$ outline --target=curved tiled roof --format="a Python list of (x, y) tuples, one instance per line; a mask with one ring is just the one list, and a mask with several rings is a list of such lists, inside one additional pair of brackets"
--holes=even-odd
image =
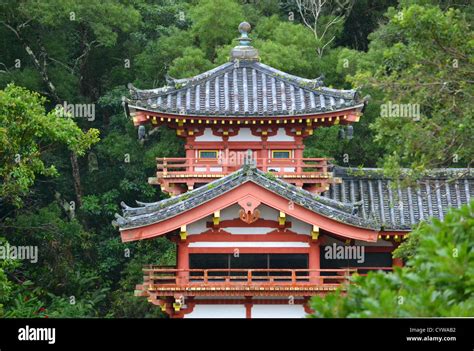
[(142, 90), (129, 84), (131, 99), (124, 99), (130, 110), (139, 109), (156, 112), (197, 116), (201, 115), (206, 116), (229, 117), (299, 115), (316, 114), (356, 108), (362, 109), (364, 104), (356, 90), (340, 90), (324, 87), (320, 79), (306, 79), (291, 75), (261, 63), (256, 60), (234, 60), (194, 77), (185, 79), (170, 79), (168, 86), (156, 89)]
[(416, 187), (401, 187), (399, 183), (391, 179), (384, 177), (380, 169), (367, 168), (357, 169), (334, 167), (335, 176), (342, 178), (342, 183), (331, 185), (330, 190), (322, 194), (328, 198), (345, 203), (361, 203), (358, 213), (362, 218), (374, 220), (386, 230), (409, 230), (421, 221), (434, 217), (442, 220), (450, 207), (459, 207), (474, 199), (474, 171), (469, 169), (438, 169), (429, 171), (423, 180), (419, 181)]
[(249, 181), (261, 186), (294, 203), (314, 212), (337, 221), (363, 228), (378, 229), (377, 224), (371, 220), (363, 218), (354, 214), (355, 209), (353, 204), (343, 203), (307, 192), (277, 178), (271, 177), (259, 170), (249, 166), (245, 166), (239, 170), (227, 176), (207, 184), (201, 187), (176, 197), (152, 203), (138, 203), (140, 207), (132, 208), (122, 203), (123, 211), (123, 216), (116, 214), (116, 221), (121, 230), (130, 229), (155, 224), (185, 212), (205, 203)]
[(355, 169), (334, 167), (334, 175), (342, 179), (342, 183), (331, 185), (330, 190), (318, 196), (296, 187), (277, 178), (271, 177), (257, 169), (246, 166), (236, 172), (179, 196), (152, 203), (137, 202), (140, 207), (130, 207), (122, 203), (123, 216), (117, 215), (117, 223), (121, 230), (150, 225), (173, 217), (220, 196), (246, 182), (251, 181), (309, 210), (340, 222), (363, 228), (378, 230), (393, 230), (410, 231), (418, 222), (432, 218), (443, 219), (450, 207), (459, 207), (474, 199), (474, 171), (466, 169), (443, 169), (430, 171), (424, 179), (418, 182), (418, 188), (404, 188), (391, 179), (384, 177), (380, 169)]

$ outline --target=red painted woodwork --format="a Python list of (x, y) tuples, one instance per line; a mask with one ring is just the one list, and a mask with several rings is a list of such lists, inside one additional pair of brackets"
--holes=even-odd
[(122, 241), (126, 242), (150, 238), (162, 235), (194, 222), (210, 215), (217, 211), (230, 206), (236, 203), (242, 198), (248, 195), (252, 195), (263, 203), (273, 208), (286, 213), (302, 221), (319, 227), (332, 233), (352, 239), (373, 242), (377, 240), (378, 232), (349, 225), (321, 215), (295, 204), (290, 207), (286, 199), (274, 193), (267, 190), (252, 182), (247, 182), (228, 192), (218, 197), (192, 209), (161, 222), (143, 227), (121, 230)]
[[(155, 292), (161, 296), (179, 296), (183, 294), (187, 296), (219, 296), (236, 295), (239, 291), (241, 296), (261, 296), (262, 292), (271, 292), (276, 295), (287, 295), (290, 291), (296, 296), (311, 296), (311, 291), (324, 291), (333, 290), (343, 283), (348, 283), (350, 275), (356, 273), (357, 269), (179, 269), (161, 268), (157, 266), (152, 266), (143, 269), (145, 275), (143, 284), (136, 288), (145, 292)], [(324, 278), (320, 273), (325, 273)]]
[[(186, 242), (188, 243), (203, 242), (278, 242), (306, 242), (308, 243), (312, 241), (310, 235), (301, 234), (297, 234), (288, 230), (275, 229), (275, 231), (265, 234), (233, 234), (220, 230), (210, 230), (198, 235), (188, 235)], [(319, 242), (319, 240), (313, 242)]]
[(327, 126), (338, 124), (345, 124), (358, 122), (361, 114), (356, 108), (350, 108), (333, 112), (296, 116), (251, 117), (252, 116), (239, 117), (235, 116), (229, 117), (225, 117), (182, 115), (170, 113), (148, 111), (135, 105), (136, 112), (132, 116), (133, 122), (135, 126), (143, 125), (150, 123), (154, 126), (165, 125), (172, 128), (182, 128), (186, 125), (190, 124), (196, 126), (216, 126), (229, 125), (240, 126), (265, 125), (295, 125), (299, 126), (303, 125), (308, 126), (308, 118), (310, 122), (310, 127)]
[[(163, 191), (178, 195), (187, 189), (178, 186), (183, 185), (193, 188), (195, 183), (207, 183), (211, 181), (228, 175), (240, 168), (243, 164), (244, 160), (243, 151), (240, 151), (241, 156), (228, 156), (229, 148), (223, 151), (216, 146), (208, 148), (210, 149), (219, 150), (223, 153), (218, 159), (205, 159), (195, 158), (195, 151), (187, 149), (187, 158), (157, 158), (157, 169), (156, 178), (151, 179), (151, 184), (160, 184)], [(331, 175), (328, 171), (328, 159), (322, 158), (304, 158), (276, 159), (269, 158), (267, 154), (266, 157), (260, 157), (255, 159), (257, 168), (265, 172), (271, 171), (276, 176), (290, 183), (301, 186), (304, 184), (310, 185), (309, 190), (316, 192), (321, 192), (327, 190), (330, 182), (339, 181), (338, 179), (332, 179)], [(302, 150), (293, 150), (298, 155), (302, 154)], [(285, 171), (285, 168), (293, 168), (295, 171)], [(203, 147), (200, 149), (206, 149), (209, 147)], [(287, 150), (292, 150), (288, 146)], [(269, 152), (265, 149), (264, 153)]]
[[(327, 237), (332, 236), (343, 240), (376, 242), (380, 235), (396, 245), (381, 247), (365, 247), (366, 252), (391, 252), (407, 232), (379, 232), (349, 225), (318, 214), (296, 204), (289, 205), (288, 200), (252, 182), (247, 182), (201, 205), (160, 222), (142, 227), (122, 230), (121, 237), (124, 242), (154, 238), (164, 234), (177, 245), (177, 267), (148, 266), (144, 270), (144, 283), (137, 286), (135, 295), (147, 297), (149, 302), (159, 306), (172, 318), (181, 318), (192, 312), (196, 304), (240, 304), (244, 306), (246, 318), (252, 318), (252, 307), (256, 304), (288, 304), (288, 296), (295, 296), (295, 304), (302, 305), (307, 313), (312, 313), (308, 303), (311, 296), (318, 295), (322, 296), (346, 283), (352, 273), (378, 269), (389, 271), (392, 267), (365, 267), (338, 269), (320, 269), (320, 249)], [(236, 171), (242, 166), (247, 150), (252, 150), (257, 168), (265, 172), (271, 172), (281, 179), (315, 193), (320, 193), (329, 189), (329, 184), (340, 182), (329, 170), (329, 160), (322, 158), (304, 158), (304, 139), (313, 134), (314, 129), (338, 124), (345, 125), (358, 121), (361, 114), (354, 108), (333, 112), (301, 116), (242, 117), (232, 116), (222, 117), (181, 115), (170, 113), (151, 112), (137, 107), (133, 117), (134, 126), (149, 124), (153, 127), (166, 126), (175, 130), (177, 135), (185, 139), (185, 158), (158, 158), (156, 177), (149, 179), (149, 183), (161, 186), (162, 191), (177, 195)], [(189, 269), (189, 254), (234, 254), (236, 248), (240, 254), (308, 254), (308, 269)], [(208, 222), (203, 233), (178, 235), (177, 230), (224, 209), (235, 204), (241, 205), (234, 219)], [(321, 237), (314, 241), (310, 234), (296, 234), (288, 217), (292, 217), (318, 228)], [(286, 221), (261, 219), (259, 209), (262, 203), (286, 215)], [(308, 247), (258, 247), (260, 242), (305, 243)], [(233, 242), (235, 247), (189, 247), (196, 243)], [(199, 150), (217, 150), (219, 155), (218, 159), (199, 158)], [(243, 128), (260, 141), (235, 141)], [(272, 150), (290, 150), (292, 158), (284, 159), (272, 158)], [(225, 230), (230, 227), (249, 228), (249, 234), (231, 234)], [(219, 137), (221, 141), (200, 141), (208, 128), (213, 136)], [(252, 227), (274, 228), (268, 234), (252, 234)], [(295, 141), (278, 141), (276, 137), (283, 128), (285, 136), (291, 136)], [(398, 266), (404, 263), (394, 258), (392, 266)], [(254, 247), (238, 246), (252, 242)], [(294, 167), (294, 172), (285, 170)]]
[[(348, 124), (358, 121), (360, 114), (354, 107), (343, 111), (331, 112), (314, 115), (296, 116), (244, 117), (183, 116), (174, 114), (158, 113), (138, 109), (133, 118), (135, 125), (150, 123), (154, 126), (165, 126), (176, 129), (177, 135), (186, 139), (186, 158), (180, 159), (158, 159), (156, 178), (149, 178), (150, 184), (161, 186), (161, 190), (176, 196), (194, 188), (196, 183), (206, 183), (229, 174), (241, 167), (242, 161), (234, 163), (198, 159), (194, 151), (208, 149), (229, 152), (244, 152), (252, 149), (257, 155), (257, 167), (265, 172), (270, 171), (279, 177), (297, 186), (302, 187), (311, 192), (320, 193), (327, 190), (330, 182), (337, 182), (327, 170), (327, 159), (303, 159), (304, 138), (312, 135), (315, 128), (337, 124)], [(258, 137), (260, 141), (228, 141), (240, 132), (242, 128), (248, 129), (252, 135)], [(292, 152), (292, 157), (286, 160), (272, 158), (268, 153), (272, 150), (288, 150)], [(197, 137), (203, 135), (206, 128), (210, 129), (213, 135), (220, 137), (221, 141), (196, 141)], [(294, 137), (294, 141), (279, 141), (274, 138), (282, 128), (286, 135)], [(296, 171), (272, 171), (272, 167), (277, 168), (294, 167)], [(222, 170), (211, 170), (217, 163), (221, 166)]]
[[(320, 247), (319, 243), (315, 242), (310, 242), (309, 255), (309, 267), (319, 269), (320, 267)], [(319, 275), (320, 271), (316, 270), (314, 271), (310, 271), (310, 282), (314, 283), (318, 282)]]
[(403, 267), (404, 265), (403, 260), (400, 258), (393, 258), (393, 264), (392, 262), (393, 267)]
[[(262, 227), (276, 228), (280, 228), (278, 221), (275, 220), (259, 219), (255, 222), (251, 224), (246, 223), (237, 218), (230, 220), (221, 220), (217, 226), (214, 226), (212, 222), (207, 222), (207, 227), (212, 228), (217, 228), (240, 227), (245, 227), (249, 228)], [(282, 228), (291, 228), (291, 222), (287, 221)]]

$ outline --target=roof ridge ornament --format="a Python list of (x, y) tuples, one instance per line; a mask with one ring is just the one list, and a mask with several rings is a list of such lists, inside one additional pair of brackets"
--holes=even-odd
[(231, 61), (246, 60), (254, 61), (259, 60), (258, 50), (251, 46), (250, 44), (252, 40), (248, 35), (251, 30), (251, 25), (247, 22), (243, 22), (239, 25), (238, 29), (241, 35), (237, 40), (239, 41), (239, 45), (235, 47), (231, 50)]
[(252, 39), (248, 37), (248, 33), (249, 33), (251, 29), (251, 25), (247, 22), (243, 22), (239, 25), (238, 29), (241, 34), (241, 36), (242, 37), (238, 38), (240, 45), (241, 46), (250, 46), (250, 43)]

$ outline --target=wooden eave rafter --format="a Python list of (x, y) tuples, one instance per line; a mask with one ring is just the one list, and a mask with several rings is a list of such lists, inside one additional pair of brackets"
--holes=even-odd
[(185, 115), (170, 113), (152, 111), (142, 107), (129, 105), (129, 109), (131, 108), (137, 110), (134, 112), (130, 112), (133, 122), (135, 126), (151, 123), (153, 125), (168, 125), (175, 128), (182, 127), (186, 124), (192, 124), (196, 126), (228, 125), (243, 126), (248, 126), (260, 124), (265, 124), (286, 125), (293, 124), (304, 125), (309, 127), (314, 123), (337, 124), (346, 124), (358, 122), (362, 113), (360, 111), (364, 104), (322, 113), (298, 115), (262, 116), (216, 116), (194, 115)]

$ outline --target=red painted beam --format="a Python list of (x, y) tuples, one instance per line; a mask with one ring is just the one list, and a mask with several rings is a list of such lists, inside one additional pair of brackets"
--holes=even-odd
[(322, 229), (347, 238), (371, 242), (377, 242), (378, 231), (358, 227), (343, 223), (316, 213), (296, 204), (289, 205), (288, 200), (252, 182), (247, 182), (228, 192), (218, 197), (190, 210), (160, 222), (137, 228), (121, 230), (121, 235), (122, 241), (126, 242), (151, 238), (162, 235), (177, 229), (184, 225), (188, 225), (196, 221), (212, 214), (216, 211), (226, 208), (236, 203), (246, 196), (251, 195), (263, 203), (273, 208), (283, 212), (302, 221), (319, 227)]

